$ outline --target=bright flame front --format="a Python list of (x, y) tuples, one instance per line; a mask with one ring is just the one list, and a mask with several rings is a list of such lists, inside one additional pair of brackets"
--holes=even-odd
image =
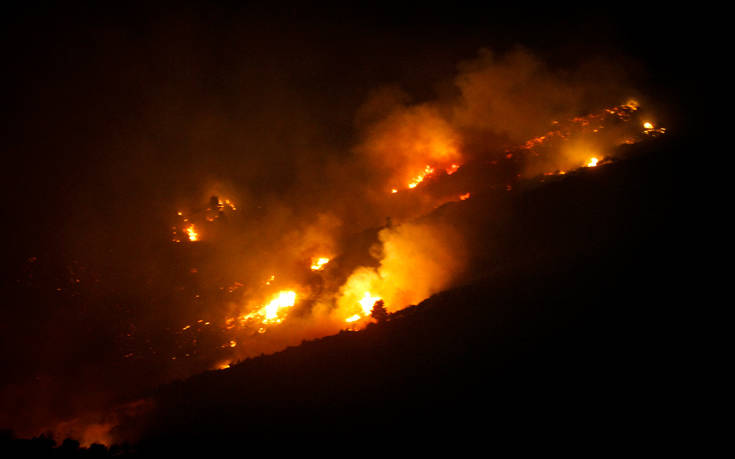
[(313, 271), (320, 271), (324, 269), (325, 265), (329, 263), (330, 259), (326, 257), (319, 257), (317, 258), (312, 258), (311, 267), (309, 268)]

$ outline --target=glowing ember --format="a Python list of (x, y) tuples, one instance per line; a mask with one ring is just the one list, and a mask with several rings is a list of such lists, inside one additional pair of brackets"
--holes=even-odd
[(309, 268), (313, 271), (319, 271), (323, 270), (326, 264), (329, 263), (330, 259), (325, 257), (320, 257), (318, 258), (312, 258), (311, 267)]
[(455, 173), (460, 167), (461, 166), (457, 164), (453, 164), (448, 168), (446, 169), (446, 173), (449, 175), (451, 175)]
[(459, 198), (461, 200), (466, 200), (470, 198), (471, 194), (472, 193), (467, 192), (467, 193), (460, 195)]
[(195, 242), (199, 240), (199, 235), (195, 228), (193, 224), (191, 224), (184, 230), (187, 232), (188, 238), (191, 242)]
[(661, 135), (659, 134), (663, 134), (667, 131), (666, 130), (665, 128), (661, 127), (656, 128), (653, 123), (647, 121), (643, 123), (643, 127), (644, 129), (643, 133), (647, 135), (654, 136)]
[(395, 188), (394, 187), (391, 191), (391, 193), (395, 194), (396, 193), (399, 191)]
[(593, 157), (591, 158), (590, 158), (586, 164), (586, 167), (596, 167), (597, 165), (599, 160), (597, 158)]

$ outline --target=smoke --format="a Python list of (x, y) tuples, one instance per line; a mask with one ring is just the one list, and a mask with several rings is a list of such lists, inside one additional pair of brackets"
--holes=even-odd
[[(333, 313), (342, 318), (364, 313), (359, 304), (367, 292), (372, 297), (383, 299), (388, 312), (394, 312), (411, 305), (416, 304), (451, 285), (460, 275), (467, 259), (461, 236), (450, 227), (439, 224), (419, 223), (409, 223), (393, 228), (385, 228), (379, 232), (380, 245), (376, 247), (376, 256), (381, 260), (378, 267), (360, 267), (353, 272), (341, 288), (337, 300), (337, 308)], [(365, 306), (373, 307), (371, 303)]]
[[(12, 261), (21, 260), (12, 274), (3, 354), (14, 370), (1, 388), (2, 422), (25, 434), (84, 412), (89, 406), (102, 407), (165, 382), (251, 356), (366, 323), (363, 298), (382, 298), (393, 313), (458, 283), (472, 253), (463, 234), (451, 225), (416, 219), (458, 196), (458, 192), (437, 191), (441, 182), (462, 165), (506, 157), (505, 150), (554, 129), (555, 124), (623, 101), (629, 96), (622, 71), (605, 64), (553, 67), (525, 49), (496, 54), (487, 50), (460, 64), (454, 75), (442, 71), (456, 64), (454, 51), (438, 63), (433, 50), (422, 68), (405, 65), (409, 51), (386, 57), (379, 42), (371, 66), (356, 46), (333, 44), (333, 36), (315, 44), (302, 42), (298, 30), (284, 38), (263, 26), (214, 31), (187, 17), (129, 35), (118, 29), (101, 32), (95, 48), (74, 49), (45, 83), (27, 88), (28, 106), (45, 106), (24, 127), (24, 136), (8, 146), (27, 161), (9, 186), (19, 225)], [(571, 167), (593, 154), (606, 155), (618, 134), (601, 139), (580, 138), (541, 157), (528, 158), (521, 167), (527, 175)], [(242, 325), (239, 318), (257, 310), (281, 291), (295, 291), (295, 305), (285, 309), (282, 322), (269, 327)], [(193, 224), (201, 238), (196, 243), (182, 238), (185, 226)], [(313, 256), (331, 259), (320, 272), (309, 269)], [(431, 93), (427, 74), (445, 79), (441, 90)], [(403, 73), (411, 74), (414, 82), (401, 90), (393, 82)], [(230, 201), (235, 208), (212, 209), (211, 196)], [(19, 204), (18, 189), (30, 195)], [(361, 323), (344, 322), (359, 313)], [(337, 66), (334, 55), (345, 56)]]
[(575, 85), (571, 80), (549, 70), (537, 57), (522, 49), (498, 56), (489, 50), (481, 50), (477, 59), (462, 63), (455, 82), (461, 94), (454, 107), (453, 119), (456, 126), (470, 132), (490, 131), (511, 143), (520, 144), (547, 131), (552, 121), (576, 116), (586, 89)]
[(392, 189), (391, 185), (402, 187), (416, 176), (416, 171), (422, 171), (426, 165), (444, 169), (461, 162), (460, 146), (460, 138), (449, 123), (443, 118), (438, 108), (428, 104), (413, 106), (395, 106), (387, 116), (370, 126), (367, 130), (366, 139), (357, 149), (358, 154), (365, 155), (371, 167), (381, 171), (385, 181), (385, 189)]

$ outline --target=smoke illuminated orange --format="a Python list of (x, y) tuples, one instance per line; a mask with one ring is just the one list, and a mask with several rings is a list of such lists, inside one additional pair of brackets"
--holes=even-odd
[(263, 324), (276, 324), (282, 322), (286, 315), (285, 311), (281, 311), (295, 305), (296, 295), (295, 291), (285, 290), (279, 292), (269, 303), (257, 310), (241, 317), (241, 321), (245, 322), (252, 319), (260, 321)]

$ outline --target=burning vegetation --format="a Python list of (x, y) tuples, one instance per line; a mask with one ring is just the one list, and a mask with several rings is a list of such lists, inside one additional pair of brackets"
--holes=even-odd
[[(53, 294), (73, 302), (79, 298), (80, 284), (93, 286), (84, 301), (114, 303), (119, 359), (132, 368), (136, 365), (156, 375), (156, 383), (210, 369), (226, 371), (239, 360), (345, 330), (359, 330), (462, 282), (467, 276), (473, 252), (460, 228), (431, 216), (446, 204), (470, 206), (478, 197), (497, 192), (506, 195), (547, 179), (614, 162), (620, 148), (667, 133), (640, 104), (606, 85), (576, 85), (556, 75), (529, 53), (521, 51), (498, 57), (488, 52), (462, 65), (454, 81), (457, 96), (412, 104), (399, 97), (364, 102), (366, 115), (359, 125), (359, 139), (344, 156), (307, 168), (296, 151), (289, 160), (270, 164), (274, 178), (289, 166), (298, 170), (285, 180), (263, 180), (257, 175), (258, 162), (239, 175), (251, 181), (207, 176), (194, 186), (181, 187), (155, 209), (166, 209), (154, 218), (158, 239), (145, 245), (150, 249), (118, 255), (131, 273), (99, 281), (72, 273), (74, 281), (58, 281)], [(136, 287), (122, 294), (117, 280)]]
[[(169, 358), (176, 360), (212, 355), (210, 368), (227, 369), (232, 362), (265, 350), (275, 350), (297, 340), (332, 333), (341, 329), (358, 330), (374, 320), (372, 313), (377, 302), (390, 314), (417, 303), (457, 282), (466, 265), (466, 254), (461, 235), (451, 228), (434, 224), (413, 222), (409, 211), (397, 225), (390, 220), (378, 233), (367, 260), (357, 263), (349, 253), (349, 244), (340, 243), (342, 222), (333, 214), (322, 214), (302, 232), (288, 234), (288, 256), (279, 262), (270, 260), (254, 270), (264, 281), (243, 277), (217, 288), (229, 295), (207, 313), (209, 318), (179, 327), (190, 342)], [(474, 193), (499, 184), (507, 192), (523, 184), (519, 180), (543, 181), (548, 175), (564, 175), (578, 169), (597, 167), (612, 160), (616, 147), (664, 134), (666, 130), (636, 116), (641, 107), (635, 100), (564, 120), (549, 120), (551, 130), (514, 145), (498, 143), (496, 153), (491, 150), (482, 161), (503, 171), (498, 181), (481, 186), (461, 179), (464, 163), (476, 164), (479, 158), (470, 151), (463, 153), (461, 129), (441, 115), (439, 110), (429, 105), (396, 108), (387, 116), (368, 128), (368, 138), (356, 151), (377, 159), (392, 158), (382, 179), (390, 183), (402, 176), (404, 184), (391, 186), (387, 198), (414, 195), (423, 203), (430, 202), (433, 208), (445, 202), (468, 200)], [(215, 253), (220, 242), (206, 235), (222, 234), (226, 238), (238, 237), (218, 227), (232, 224), (225, 218), (225, 211), (234, 215), (239, 210), (231, 200), (212, 196), (207, 207), (190, 213), (177, 212), (183, 232), (172, 241), (207, 242)], [(444, 197), (429, 193), (432, 187), (455, 180), (474, 189)], [(201, 343), (208, 340), (214, 344), (210, 351), (201, 348)], [(271, 335), (265, 347), (259, 340)], [(260, 249), (254, 259), (268, 252)]]

